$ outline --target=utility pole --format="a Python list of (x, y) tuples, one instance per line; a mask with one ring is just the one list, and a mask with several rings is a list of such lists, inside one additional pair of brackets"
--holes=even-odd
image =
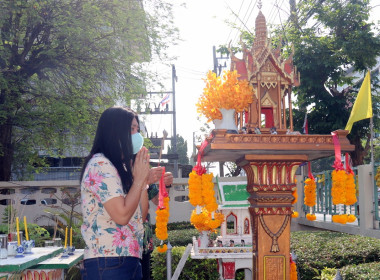
[[(172, 82), (173, 102), (173, 143), (174, 153), (177, 154), (177, 142), (176, 123), (176, 112), (175, 93), (175, 83), (178, 79), (177, 75), (176, 77), (176, 72), (175, 65), (172, 65)], [(174, 162), (174, 170), (173, 174), (175, 178), (178, 178), (178, 159), (175, 159)]]

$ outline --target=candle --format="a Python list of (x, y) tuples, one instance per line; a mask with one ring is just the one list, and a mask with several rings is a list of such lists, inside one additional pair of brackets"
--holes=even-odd
[(19, 227), (19, 219), (20, 218), (16, 217), (16, 224), (17, 236), (18, 246), (20, 246), (20, 242)]
[(29, 241), (28, 231), (27, 227), (27, 223), (26, 216), (24, 216), (24, 220), (25, 234), (26, 240)]
[(67, 244), (68, 234), (68, 227), (66, 227), (65, 234), (65, 243), (64, 248), (67, 248)]
[(73, 229), (71, 226), (70, 231), (70, 247), (72, 247), (72, 235)]

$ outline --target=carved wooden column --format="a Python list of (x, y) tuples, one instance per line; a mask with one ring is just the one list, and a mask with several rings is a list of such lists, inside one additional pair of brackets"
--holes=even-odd
[(249, 211), (251, 216), (253, 253), (253, 279), (257, 280), (272, 279), (290, 279), (290, 236), (291, 208), (293, 199), (292, 192), (296, 186), (294, 178), (296, 170), (301, 162), (305, 161), (306, 156), (300, 155), (291, 156), (287, 155), (246, 155), (244, 160), (238, 163), (243, 167), (247, 174), (247, 190), (250, 194), (249, 200), (250, 204)]

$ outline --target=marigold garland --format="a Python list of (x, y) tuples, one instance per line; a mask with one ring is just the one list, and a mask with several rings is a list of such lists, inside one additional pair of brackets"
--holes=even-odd
[(315, 206), (316, 202), (316, 183), (314, 178), (308, 178), (305, 180), (304, 193), (305, 197), (304, 198), (304, 204), (310, 207), (311, 207)]
[(215, 211), (213, 220), (212, 215), (206, 208), (202, 208), (202, 211), (198, 214), (195, 208), (194, 211), (193, 209), (191, 216), (190, 221), (193, 226), (199, 231), (215, 231), (221, 224), (224, 220), (224, 215)]
[(189, 184), (189, 201), (194, 207), (198, 205), (203, 205), (202, 190), (202, 176), (197, 174), (197, 173), (194, 169), (189, 175), (188, 186)]
[(351, 223), (355, 221), (356, 219), (355, 215), (349, 214), (342, 214), (340, 215), (334, 215), (332, 216), (332, 220), (333, 222), (342, 224)]
[(167, 250), (167, 246), (168, 245), (164, 244), (162, 245), (161, 245), (157, 247), (157, 251), (160, 253), (165, 253)]
[(291, 216), (293, 217), (291, 218), (298, 218), (299, 217), (299, 213), (297, 211), (293, 211)]
[(378, 167), (377, 170), (375, 177), (376, 183), (377, 186), (380, 187), (380, 167)]
[(170, 212), (169, 211), (169, 197), (164, 197), (164, 200), (163, 200), (165, 208), (161, 209), (157, 208), (156, 213), (156, 227), (155, 231), (156, 237), (160, 240), (166, 240), (168, 237), (167, 226), (169, 219)]
[(294, 198), (294, 201), (293, 199), (292, 204), (294, 204), (298, 201), (298, 197), (297, 188), (295, 188), (295, 189), (292, 193), (292, 194)]
[(207, 72), (207, 78), (205, 79), (206, 85), (201, 96), (196, 105), (198, 113), (202, 114), (210, 121), (217, 119), (222, 119), (222, 113), (218, 110), (222, 108), (227, 109), (234, 109), (238, 112), (243, 112), (244, 110), (248, 110), (248, 106), (253, 100), (253, 89), (247, 80), (239, 80), (239, 75), (236, 70), (234, 71), (224, 71), (221, 78), (211, 71)]
[(311, 214), (309, 212), (306, 216), (306, 217), (309, 221), (313, 221), (316, 220), (316, 215), (315, 214)]
[(339, 204), (345, 204), (346, 200), (346, 190), (345, 186), (346, 180), (346, 174), (345, 170), (333, 170), (332, 173), (332, 187), (331, 189), (332, 203), (336, 205)]
[(297, 267), (295, 262), (294, 261), (290, 263), (290, 279), (293, 280), (297, 280), (298, 278), (297, 271)]

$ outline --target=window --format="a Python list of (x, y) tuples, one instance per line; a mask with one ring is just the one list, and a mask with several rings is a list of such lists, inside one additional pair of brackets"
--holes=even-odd
[(226, 220), (227, 234), (237, 234), (237, 216), (232, 213), (227, 216)]

